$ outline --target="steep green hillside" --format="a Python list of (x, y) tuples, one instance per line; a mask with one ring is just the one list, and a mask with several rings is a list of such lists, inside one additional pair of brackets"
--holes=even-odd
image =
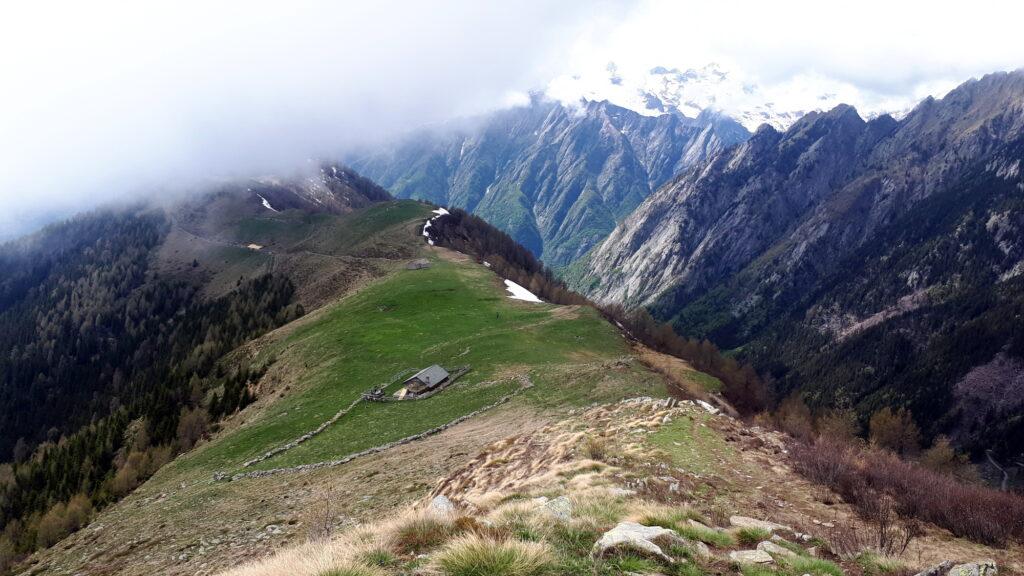
[(640, 388), (654, 388), (651, 375), (639, 369), (617, 370), (614, 375), (629, 386), (608, 387), (600, 364), (630, 354), (624, 339), (592, 309), (520, 302), (506, 298), (498, 277), (477, 263), (444, 259), (434, 255), (429, 270), (403, 270), (330, 307), (262, 349), (259, 356), (305, 367), (297, 389), (265, 409), (239, 429), (211, 443), (171, 467), (181, 472), (240, 471), (242, 463), (312, 430), (374, 386), (385, 385), (394, 392), (402, 376), (435, 362), (451, 369), (468, 364), (472, 370), (449, 389), (430, 398), (411, 402), (361, 404), (317, 437), (256, 465), (253, 469), (277, 468), (330, 460), (433, 428), (487, 405), (520, 388), (527, 381), (534, 385), (524, 399), (544, 406), (577, 405), (636, 393)]
[[(230, 565), (307, 534), (310, 514), (327, 505), (337, 518), (379, 515), (422, 495), (438, 478), (466, 460), (485, 441), (555, 419), (571, 408), (633, 396), (666, 396), (665, 382), (636, 358), (623, 336), (589, 307), (531, 303), (510, 299), (499, 276), (483, 265), (451, 250), (428, 247), (417, 234), (428, 209), (418, 203), (405, 202), (373, 208), (360, 219), (382, 217), (393, 241), (404, 238), (409, 249), (432, 262), (428, 269), (410, 270), (398, 266), (354, 292), (234, 352), (226, 362), (247, 361), (258, 380), (251, 383), (258, 400), (224, 422), (218, 433), (166, 466), (123, 501), (102, 512), (92, 525), (38, 556), (38, 574), (105, 570), (126, 574), (189, 574)], [(402, 377), (431, 363), (472, 368), (452, 386), (427, 399), (397, 403), (362, 403), (304, 443), (247, 468), (245, 462), (314, 430), (370, 388), (385, 384), (391, 392)], [(271, 477), (220, 477), (334, 460), (435, 428), (471, 414), (476, 415), (441, 434), (338, 465), (308, 471), (280, 470)], [(318, 228), (309, 237), (311, 242), (358, 243)], [(402, 216), (389, 212), (397, 208), (410, 210)]]

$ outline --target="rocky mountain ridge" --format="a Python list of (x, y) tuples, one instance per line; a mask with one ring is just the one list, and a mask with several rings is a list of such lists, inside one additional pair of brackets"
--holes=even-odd
[(765, 126), (746, 143), (724, 152), (661, 188), (574, 269), (574, 283), (598, 301), (649, 307), (655, 315), (672, 321), (677, 329), (738, 351), (772, 379), (780, 397), (798, 389), (814, 405), (852, 407), (866, 426), (869, 415), (883, 406), (909, 407), (927, 435), (951, 434), (978, 456), (990, 449), (1011, 457), (1019, 451), (1020, 407), (999, 402), (1016, 379), (1016, 359), (1022, 355), (1022, 336), (1013, 319), (1021, 316), (1022, 220), (1020, 161), (1024, 158), (1024, 72), (994, 74), (964, 84), (941, 100), (926, 99), (901, 121), (884, 116), (866, 122), (848, 105), (805, 116), (784, 134)]
[(382, 149), (368, 151), (351, 161), (354, 167), (390, 190), (396, 197), (422, 199), (443, 205), (463, 208), (487, 219), (553, 266), (563, 266), (587, 252), (660, 185), (679, 172), (748, 137), (745, 128), (729, 118), (709, 112), (694, 119), (676, 113), (648, 117), (607, 102), (589, 102), (576, 108), (535, 96), (529, 105), (502, 111), (463, 125), (417, 132)]
[(841, 105), (825, 113), (809, 113), (783, 134), (764, 126), (748, 142), (726, 151), (663, 187), (624, 221), (588, 259), (593, 272), (582, 284), (599, 300), (651, 304), (671, 288), (683, 297), (703, 294), (713, 283), (737, 272), (774, 247), (770, 262), (788, 273), (807, 267), (813, 270), (835, 261), (835, 257), (864, 243), (878, 229), (911, 209), (915, 203), (947, 185), (971, 164), (1022, 132), (1024, 125), (1024, 72), (994, 74), (965, 84), (941, 100), (926, 99), (900, 122), (885, 115), (865, 123), (851, 106)]

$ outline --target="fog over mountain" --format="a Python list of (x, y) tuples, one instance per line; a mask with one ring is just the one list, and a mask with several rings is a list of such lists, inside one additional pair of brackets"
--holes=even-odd
[[(758, 119), (743, 113), (766, 106), (792, 116), (843, 100), (865, 113), (900, 110), (928, 94), (939, 96), (968, 77), (1021, 65), (1024, 52), (1013, 27), (1022, 14), (1019, 6), (982, 3), (967, 14), (939, 2), (925, 10), (866, 1), (839, 13), (809, 2), (694, 6), (662, 2), (586, 2), (483, 4), (452, 0), (438, 4), (301, 2), (282, 5), (237, 2), (146, 7), (118, 2), (26, 4), (10, 9), (0, 24), (0, 63), (7, 88), (0, 95), (0, 239), (19, 235), (51, 219), (110, 200), (176, 193), (215, 179), (294, 171), (308, 165), (307, 159), (339, 156), (346, 148), (417, 128), (527, 102), (529, 91), (547, 91), (552, 97), (572, 103), (581, 98), (607, 98), (628, 107), (636, 94), (621, 95), (621, 87), (642, 86), (652, 69), (697, 71), (714, 62), (731, 76), (720, 94), (715, 84), (702, 83), (698, 103), (734, 114), (751, 127)], [(623, 83), (608, 84), (611, 62)], [(677, 109), (692, 114), (683, 90)]]

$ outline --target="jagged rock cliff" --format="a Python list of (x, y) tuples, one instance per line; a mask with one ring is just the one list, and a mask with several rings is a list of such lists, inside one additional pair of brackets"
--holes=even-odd
[(927, 434), (948, 433), (976, 452), (992, 447), (1009, 455), (1023, 441), (1019, 402), (1011, 406), (999, 400), (1012, 390), (1014, 378), (985, 378), (989, 365), (1019, 366), (1012, 358), (1024, 357), (1024, 277), (1024, 183), (1019, 166), (1024, 158), (1024, 72), (993, 74), (961, 86), (941, 100), (926, 99), (900, 122), (885, 116), (866, 122), (849, 106), (806, 116), (783, 134), (763, 127), (746, 143), (723, 152), (659, 189), (573, 270), (575, 284), (599, 301), (643, 305), (687, 334), (709, 338), (724, 348), (736, 349), (773, 381), (780, 396), (796, 390), (820, 406), (852, 406), (863, 419), (886, 404), (910, 408)]
[(466, 208), (506, 231), (552, 266), (562, 266), (581, 256), (601, 240), (656, 188), (681, 171), (750, 136), (745, 129), (731, 119), (707, 111), (695, 119), (676, 114), (645, 116), (605, 102), (590, 102), (575, 108), (536, 98), (530, 105), (499, 112), (460, 126), (419, 132), (383, 149), (373, 150), (351, 161), (356, 169), (384, 185), (397, 197), (425, 199), (439, 204)]
[(967, 167), (1021, 133), (1024, 123), (1024, 72), (996, 74), (963, 85), (941, 100), (926, 99), (899, 123), (887, 115), (865, 123), (852, 107), (841, 105), (828, 112), (807, 114), (783, 134), (764, 126), (746, 143), (725, 151), (661, 188), (624, 221), (588, 258), (589, 273), (576, 283), (597, 300), (649, 305), (668, 292), (677, 305), (704, 293), (713, 285), (757, 261), (760, 279), (773, 284), (820, 273), (921, 200), (955, 181)]

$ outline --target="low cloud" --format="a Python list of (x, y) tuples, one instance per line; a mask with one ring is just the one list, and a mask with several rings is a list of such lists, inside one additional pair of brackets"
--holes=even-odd
[(214, 179), (285, 172), (305, 163), (306, 158), (337, 155), (350, 145), (384, 137), (409, 128), (499, 107), (564, 71), (559, 55), (594, 24), (589, 11), (616, 12), (620, 5), (570, 1), (498, 3), (444, 0), (437, 2), (323, 2), (25, 3), (7, 8), (0, 29), (0, 58), (4, 87), (0, 95), (0, 237), (17, 231), (41, 214), (61, 214), (113, 199), (175, 193)]
[(418, 2), (26, 2), (7, 7), (0, 25), (0, 238), (20, 232), (49, 215), (66, 213), (115, 199), (178, 193), (215, 179), (293, 171), (308, 158), (337, 156), (348, 148), (414, 128), (523, 101), (523, 94), (567, 75), (606, 75), (609, 60), (627, 77), (657, 66), (688, 68), (717, 61), (777, 100), (829, 91), (862, 108), (895, 107), (930, 94), (939, 95), (968, 77), (1024, 65), (1024, 46), (1017, 31), (1024, 9), (1019, 3), (975, 1), (968, 7), (952, 3), (782, 1), (778, 2), (564, 1), (485, 2), (443, 0)]

